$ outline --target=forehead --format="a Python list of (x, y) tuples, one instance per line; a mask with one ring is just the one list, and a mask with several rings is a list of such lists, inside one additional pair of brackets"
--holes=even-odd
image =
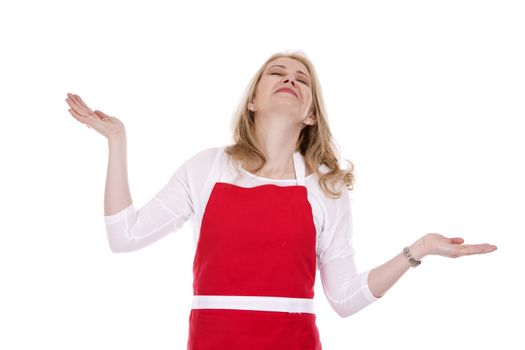
[(301, 62), (295, 59), (285, 57), (281, 57), (273, 60), (269, 62), (266, 66), (266, 68), (273, 67), (271, 66), (278, 65), (282, 65), (289, 69), (295, 70), (299, 70), (308, 74), (308, 70), (306, 66)]

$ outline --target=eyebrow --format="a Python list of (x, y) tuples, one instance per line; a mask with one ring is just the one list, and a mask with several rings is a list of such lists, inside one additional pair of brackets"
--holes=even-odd
[[(299, 73), (303, 75), (309, 79), (311, 78), (303, 72), (299, 70), (297, 70), (297, 73)], [(283, 65), (281, 65), (277, 64), (279, 65), (274, 65), (268, 68), (269, 69), (273, 68), (271, 67), (276, 67), (287, 68)]]

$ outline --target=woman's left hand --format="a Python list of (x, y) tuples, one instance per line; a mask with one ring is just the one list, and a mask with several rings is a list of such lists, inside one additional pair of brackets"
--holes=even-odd
[(428, 233), (423, 238), (425, 249), (425, 255), (438, 255), (446, 257), (455, 258), (467, 255), (478, 254), (483, 254), (491, 252), (497, 249), (497, 247), (488, 243), (478, 244), (467, 244), (463, 245), (464, 241), (462, 238), (458, 237), (449, 238), (437, 233)]

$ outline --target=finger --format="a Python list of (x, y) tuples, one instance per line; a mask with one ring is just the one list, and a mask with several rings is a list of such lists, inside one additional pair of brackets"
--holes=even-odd
[(69, 97), (65, 101), (80, 114), (84, 115), (93, 113), (93, 112), (83, 101), (79, 100), (79, 96), (78, 98), (77, 95), (72, 94), (68, 94)]
[(89, 109), (85, 109), (85, 108), (80, 106), (78, 100), (76, 103), (77, 109), (77, 113), (81, 115), (86, 117), (90, 117), (97, 120), (100, 120), (101, 118), (88, 108)]
[(489, 244), (477, 244), (475, 245), (467, 245), (459, 246), (461, 255), (484, 254), (493, 251), (497, 249), (497, 247)]
[(69, 112), (78, 120), (84, 123), (85, 123), (87, 119), (89, 119), (90, 118), (80, 114), (73, 109), (68, 109)]
[(81, 96), (75, 95), (73, 95), (74, 97), (78, 102), (82, 106), (87, 110), (92, 113), (93, 112), (84, 102), (80, 97)]
[(76, 113), (76, 119), (83, 123), (88, 125), (92, 128), (96, 130), (99, 130), (99, 128), (103, 128), (107, 126), (107, 122), (103, 120), (94, 113), (92, 115), (86, 116), (79, 115), (79, 114), (73, 111), (70, 111), (73, 113), (71, 114)]
[(89, 124), (95, 122), (93, 121), (97, 120), (99, 119), (92, 117), (94, 116), (86, 115), (82, 115), (72, 109), (69, 109), (69, 112), (79, 121), (85, 124)]
[(72, 98), (66, 98), (66, 101), (71, 108), (75, 110), (78, 114), (84, 115), (89, 113), (89, 111), (85, 110), (85, 108), (80, 105), (79, 104), (77, 101)]

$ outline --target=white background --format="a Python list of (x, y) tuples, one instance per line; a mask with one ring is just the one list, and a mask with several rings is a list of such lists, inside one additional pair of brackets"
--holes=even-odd
[(524, 160), (525, 24), (521, 1), (373, 1), (351, 2), (265, 1), (256, 5), (251, 2), (205, 1), (182, 2), (168, 1), (13, 1), (0, 4), (1, 181), (0, 302), (0, 349), (185, 349), (192, 292), (192, 262), (194, 250), (190, 225), (135, 253), (115, 254), (109, 250), (103, 220), (103, 201), (108, 149), (106, 138), (72, 118), (65, 100), (68, 91), (79, 95), (92, 107), (123, 120), (127, 129), (129, 177), (133, 201), (137, 209), (161, 189), (181, 162), (202, 149), (230, 143), (230, 118), (250, 78), (272, 52), (300, 49), (311, 58), (319, 75), (332, 131), (345, 158), (355, 162), (356, 180), (353, 198), (354, 238), (359, 271), (381, 265), (428, 231), (465, 238), (465, 243), (490, 243), (499, 246), (494, 253), (452, 259), (428, 255), (417, 269), (409, 269), (382, 299), (348, 318), (340, 318), (327, 303), (317, 274), (315, 305), (323, 349), (426, 349), (523, 348), (523, 267), (525, 172)]

